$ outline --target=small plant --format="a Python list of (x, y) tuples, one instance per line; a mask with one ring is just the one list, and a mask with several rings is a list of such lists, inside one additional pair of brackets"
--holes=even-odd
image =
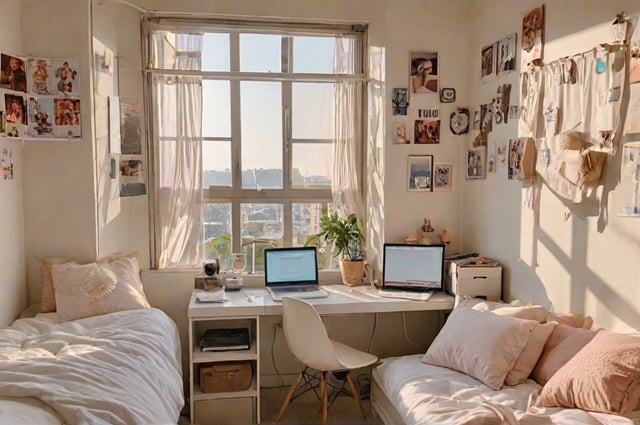
[(321, 230), (318, 234), (308, 236), (305, 242), (305, 246), (313, 244), (319, 241), (324, 241), (329, 246), (333, 245), (334, 254), (342, 259), (348, 259), (354, 261), (362, 260), (363, 256), (362, 245), (364, 241), (364, 236), (358, 222), (356, 215), (352, 213), (344, 217), (340, 217), (336, 211), (328, 212), (328, 207), (323, 207), (319, 225)]

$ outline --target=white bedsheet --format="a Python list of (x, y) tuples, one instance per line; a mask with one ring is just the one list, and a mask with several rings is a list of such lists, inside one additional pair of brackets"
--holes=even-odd
[(374, 378), (394, 406), (406, 425), (423, 425), (520, 424), (524, 425), (555, 424), (569, 425), (631, 424), (631, 420), (613, 415), (599, 415), (598, 419), (587, 412), (577, 409), (543, 408), (529, 407), (529, 400), (537, 395), (541, 386), (531, 380), (517, 386), (505, 387), (499, 391), (494, 391), (470, 376), (445, 368), (429, 365), (422, 363), (422, 354), (385, 359), (383, 364), (374, 369), (373, 374)]
[[(50, 316), (16, 320), (10, 327), (0, 329), (0, 425), (28, 423), (50, 424), (63, 422), (69, 424), (176, 424), (183, 404), (179, 335), (174, 322), (160, 310), (151, 308), (121, 312), (57, 324)], [(40, 421), (23, 421), (30, 410)]]

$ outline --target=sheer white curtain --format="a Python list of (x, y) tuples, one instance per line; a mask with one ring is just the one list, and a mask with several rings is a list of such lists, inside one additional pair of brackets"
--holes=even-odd
[[(342, 215), (354, 212), (360, 220), (364, 220), (364, 208), (361, 189), (360, 175), (362, 156), (361, 139), (362, 141), (361, 103), (362, 81), (345, 81), (336, 82), (335, 91), (335, 126), (334, 157), (332, 181), (332, 193), (334, 203)], [(356, 44), (355, 38), (349, 37), (338, 37), (336, 41), (336, 48), (334, 54), (334, 73), (339, 74), (350, 73), (354, 71), (355, 65), (354, 61)]]
[[(155, 184), (156, 206), (155, 216), (156, 238), (156, 254), (159, 269), (176, 268), (200, 267), (202, 263), (202, 234), (203, 228), (202, 203), (202, 78), (192, 76), (181, 76), (153, 75), (154, 142), (156, 162)], [(183, 49), (171, 49), (172, 69), (200, 69), (200, 60), (197, 54), (202, 48), (202, 37), (197, 35), (179, 35), (176, 46)]]

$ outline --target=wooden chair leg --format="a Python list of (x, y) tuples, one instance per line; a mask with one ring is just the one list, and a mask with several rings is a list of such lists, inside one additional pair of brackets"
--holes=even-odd
[(321, 379), (320, 386), (321, 384), (322, 404), (322, 424), (325, 425), (328, 423), (328, 396), (327, 385), (326, 372), (321, 372)]
[(279, 423), (283, 416), (286, 410), (295, 391), (301, 381), (303, 376), (303, 372), (301, 372), (293, 383), (290, 387), (285, 399), (277, 416), (274, 423)]
[(353, 381), (352, 380), (350, 373), (348, 373), (347, 376), (347, 382), (352, 393), (353, 398), (356, 399), (357, 402), (361, 411), (363, 418), (366, 419), (367, 417), (362, 403), (360, 399), (359, 394)]

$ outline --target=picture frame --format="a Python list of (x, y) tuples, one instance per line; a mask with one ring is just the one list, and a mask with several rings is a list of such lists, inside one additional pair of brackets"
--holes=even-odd
[(407, 174), (407, 187), (409, 192), (431, 192), (433, 188), (433, 155), (408, 155)]
[(439, 89), (438, 62), (438, 52), (410, 52), (410, 67), (409, 86), (411, 94), (437, 94)]
[(496, 52), (496, 48), (497, 44), (494, 43), (489, 45), (485, 46), (481, 49), (481, 81), (485, 81), (495, 75)]
[(486, 178), (486, 147), (481, 147), (478, 148), (467, 149), (466, 180), (475, 180), (482, 179)]
[(447, 162), (439, 162), (434, 164), (434, 179), (433, 192), (451, 192), (453, 188), (453, 163)]
[(451, 103), (455, 102), (456, 98), (456, 90), (453, 88), (442, 88), (440, 92), (440, 102), (443, 103)]
[(516, 70), (517, 42), (517, 33), (513, 33), (502, 39), (498, 43), (496, 53), (497, 58), (496, 75), (500, 76), (506, 73), (512, 72)]

